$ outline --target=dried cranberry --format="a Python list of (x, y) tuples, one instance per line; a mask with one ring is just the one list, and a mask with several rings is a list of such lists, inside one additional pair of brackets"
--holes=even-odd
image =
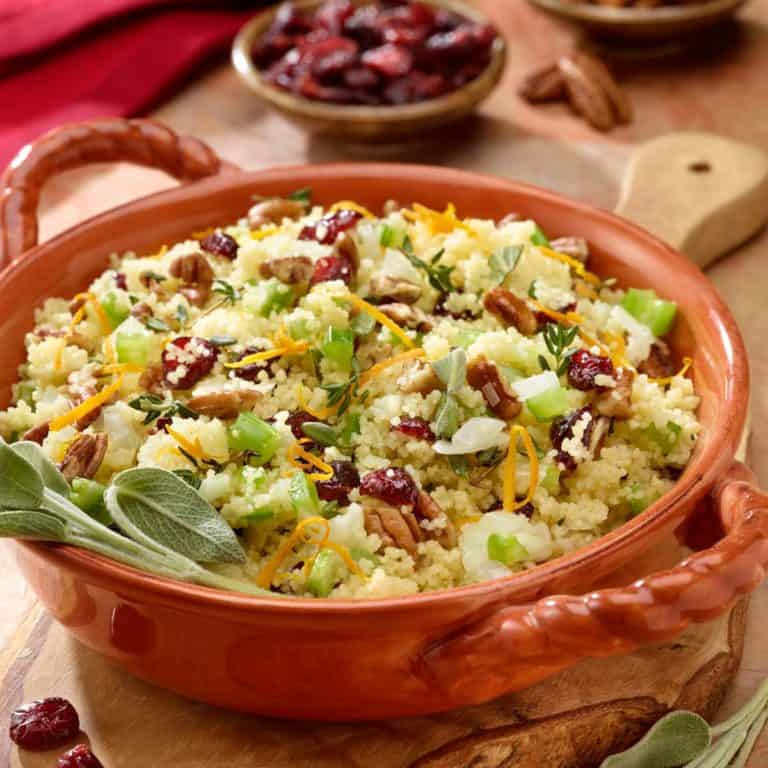
[(361, 57), (362, 63), (382, 75), (392, 79), (404, 76), (413, 68), (413, 57), (410, 51), (402, 46), (388, 43), (379, 47), (368, 50)]
[(302, 46), (300, 63), (309, 67), (312, 73), (321, 80), (332, 78), (339, 75), (357, 63), (358, 55), (358, 46), (354, 41), (341, 37), (327, 37), (306, 47)]
[(391, 428), (392, 430), (397, 431), (414, 438), (434, 442), (435, 436), (428, 422), (422, 418), (418, 417), (409, 417), (401, 419), (399, 423)]
[(323, 217), (318, 221), (305, 226), (301, 231), (298, 240), (314, 240), (322, 244), (333, 244), (340, 233), (353, 227), (362, 216), (359, 212), (346, 209), (340, 209)]
[(353, 14), (344, 22), (344, 31), (345, 35), (351, 37), (357, 41), (362, 47), (367, 48), (373, 47), (381, 41), (381, 35), (377, 25), (379, 11), (374, 5), (363, 5), (355, 10)]
[(172, 419), (169, 417), (159, 417), (155, 423), (156, 429), (158, 432), (165, 431), (167, 426), (168, 427), (172, 425)]
[(418, 489), (415, 482), (409, 473), (401, 468), (393, 467), (372, 471), (363, 477), (360, 484), (360, 491), (362, 495), (374, 497), (394, 506), (415, 505), (418, 497)]
[(87, 745), (80, 744), (59, 757), (57, 763), (57, 768), (104, 768), (103, 764), (96, 757)]
[(331, 480), (317, 482), (316, 486), (319, 498), (324, 501), (335, 501), (342, 505), (347, 505), (349, 501), (348, 495), (351, 490), (359, 486), (360, 482), (359, 474), (353, 463), (348, 461), (331, 461), (334, 474)]
[(574, 470), (577, 462), (574, 457), (562, 450), (563, 444), (567, 439), (573, 439), (575, 426), (587, 413), (590, 417), (582, 435), (581, 442), (586, 447), (590, 446), (592, 432), (595, 424), (595, 416), (590, 406), (585, 406), (565, 416), (559, 417), (552, 422), (550, 429), (550, 437), (553, 447), (557, 452), (556, 460), (568, 470)]
[(269, 32), (251, 49), (251, 56), (253, 60), (260, 69), (265, 69), (271, 66), (279, 59), (288, 53), (294, 47), (294, 41), (292, 37), (288, 35), (276, 32)]
[(283, 2), (278, 8), (269, 31), (283, 33), (299, 34), (311, 30), (311, 23), (297, 7), (291, 2)]
[(447, 90), (445, 78), (439, 74), (428, 74), (415, 69), (404, 76), (388, 84), (384, 91), (385, 100), (390, 104), (397, 105), (412, 103), (422, 101), (440, 96)]
[(314, 18), (315, 23), (335, 35), (339, 34), (343, 31), (345, 23), (354, 12), (355, 8), (351, 0), (327, 0), (316, 12)]
[[(238, 368), (231, 369), (231, 375), (248, 381), (255, 382), (259, 380), (259, 374), (263, 371), (271, 371), (274, 364), (278, 361), (274, 357), (273, 359), (251, 363)], [(264, 351), (263, 347), (247, 346), (242, 353), (237, 359), (241, 361), (244, 357)]]
[(187, 389), (191, 387), (210, 372), (218, 356), (218, 349), (205, 339), (198, 337), (178, 337), (170, 342), (162, 352), (162, 369), (165, 382), (174, 389)]
[(289, 426), (294, 437), (298, 440), (307, 438), (307, 435), (303, 432), (302, 427), (304, 423), (318, 421), (318, 419), (306, 411), (300, 410), (290, 414), (286, 420), (286, 424)]
[(78, 714), (70, 702), (62, 698), (53, 697), (35, 701), (28, 705), (20, 707), (12, 713), (10, 721), (10, 738), (20, 747), (30, 750), (41, 751), (59, 747), (77, 735), (80, 729)]
[(115, 284), (118, 289), (122, 290), (127, 291), (127, 279), (125, 274), (121, 272), (116, 272), (114, 276)]
[(613, 377), (615, 373), (615, 368), (610, 358), (594, 354), (585, 349), (579, 349), (571, 355), (568, 365), (568, 371), (567, 375), (570, 386), (583, 391), (599, 388), (595, 383), (595, 379), (598, 374)]
[(350, 260), (342, 255), (332, 255), (332, 256), (320, 258), (314, 265), (314, 271), (310, 283), (311, 285), (334, 280), (341, 280), (348, 286), (351, 282), (353, 271), (353, 266)]
[(531, 518), (535, 511), (534, 505), (530, 502), (528, 502), (514, 511), (517, 513), (523, 515), (526, 517)]
[(238, 247), (237, 241), (229, 235), (217, 231), (200, 240), (201, 247), (208, 252), (233, 261), (237, 257)]
[(469, 23), (463, 23), (449, 31), (439, 32), (429, 37), (423, 47), (423, 56), (434, 65), (446, 64), (465, 63), (474, 56), (488, 50), (496, 34), (494, 28), (488, 25), (480, 25)]
[(343, 74), (344, 83), (350, 88), (355, 89), (374, 89), (380, 82), (380, 78), (375, 72), (365, 67), (357, 66), (346, 70)]

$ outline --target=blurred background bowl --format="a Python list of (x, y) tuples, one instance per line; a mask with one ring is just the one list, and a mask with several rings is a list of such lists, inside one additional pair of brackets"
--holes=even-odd
[(528, 0), (535, 6), (553, 15), (578, 25), (588, 33), (603, 38), (634, 43), (668, 42), (702, 32), (730, 18), (747, 0), (710, 0), (706, 2), (690, 2), (679, 5), (660, 6), (653, 8), (625, 7), (614, 7), (592, 4), (578, 0)]
[[(372, 142), (389, 142), (420, 134), (455, 121), (471, 113), (482, 100), (486, 98), (500, 80), (506, 61), (506, 44), (498, 31), (492, 46), (490, 62), (482, 73), (461, 87), (443, 96), (414, 104), (388, 106), (342, 105), (307, 99), (267, 83), (252, 58), (253, 47), (270, 26), (278, 9), (274, 8), (251, 19), (239, 32), (232, 46), (232, 62), (242, 81), (263, 100), (286, 117), (310, 131), (343, 138)], [(427, 4), (457, 13), (474, 22), (489, 23), (489, 19), (472, 6), (458, 0), (424, 0)], [(295, 5), (302, 10), (310, 10), (322, 4), (322, 0), (299, 0)]]

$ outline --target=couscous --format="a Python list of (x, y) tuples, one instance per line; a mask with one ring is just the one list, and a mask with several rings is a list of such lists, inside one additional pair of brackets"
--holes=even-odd
[(88, 513), (110, 523), (103, 496), (115, 474), (132, 467), (157, 467), (175, 473), (199, 492), (234, 530), (247, 555), (244, 564), (208, 566), (223, 575), (291, 595), (340, 598), (390, 597), (501, 577), (573, 551), (625, 522), (670, 489), (691, 455), (699, 429), (696, 395), (684, 361), (675, 360), (663, 338), (675, 321), (676, 306), (646, 290), (621, 290), (589, 271), (589, 244), (575, 236), (550, 241), (534, 222), (511, 215), (499, 221), (460, 217), (450, 204), (442, 211), (390, 203), (379, 216), (348, 200), (323, 209), (303, 190), (283, 199), (260, 199), (241, 221), (162, 247), (155, 253), (113, 255), (111, 267), (74, 299), (50, 298), (37, 313), (11, 406), (0, 414), (0, 432), (8, 442), (24, 439), (39, 443), (71, 485), (71, 500)]

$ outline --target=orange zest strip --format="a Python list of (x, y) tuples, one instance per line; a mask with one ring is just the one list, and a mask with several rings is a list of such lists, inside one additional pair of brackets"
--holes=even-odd
[(300, 409), (305, 411), (318, 420), (323, 420), (329, 417), (337, 408), (327, 406), (321, 409), (315, 409), (309, 406), (305, 398), (303, 385), (299, 384), (297, 388), (297, 401)]
[(415, 347), (415, 342), (409, 337), (405, 331), (376, 307), (365, 301), (353, 293), (348, 293), (344, 298), (352, 304), (357, 309), (365, 312), (375, 319), (378, 323), (385, 327), (399, 339), (406, 347), (411, 348)]
[(111, 335), (104, 338), (102, 346), (102, 353), (108, 365), (117, 364), (117, 361), (115, 352), (113, 339)]
[(165, 430), (177, 443), (184, 451), (194, 458), (201, 461), (207, 458), (200, 443), (199, 437), (196, 437), (194, 441), (190, 440), (182, 434), (170, 427), (166, 425)]
[(470, 524), (478, 522), (482, 519), (482, 515), (469, 515), (457, 519), (452, 522), (454, 526), (460, 529), (464, 526)]
[(146, 257), (149, 258), (158, 259), (163, 257), (168, 251), (168, 246), (164, 244), (158, 251)]
[(257, 230), (251, 230), (250, 235), (253, 240), (261, 240), (266, 238), (280, 231), (280, 227), (276, 225), (267, 225), (269, 226), (264, 226)]
[(418, 358), (423, 357), (425, 353), (422, 348), (415, 348), (399, 354), (378, 363), (374, 365), (363, 373), (359, 380), (359, 387), (362, 388), (380, 373), (387, 368)]
[(102, 366), (99, 371), (100, 375), (134, 373), (140, 373), (144, 372), (145, 368), (139, 364), (127, 362), (129, 363), (113, 363)]
[[(330, 531), (330, 523), (324, 517), (314, 516), (299, 522), (290, 536), (283, 541), (275, 553), (257, 575), (256, 582), (258, 586), (268, 589), (271, 585), (280, 567), (296, 545), (300, 543), (313, 544), (320, 549), (327, 548), (332, 549), (341, 556), (350, 571), (365, 578), (365, 575), (346, 549), (342, 546), (329, 541)], [(322, 533), (314, 536), (310, 529), (313, 525), (322, 527)]]
[(329, 210), (334, 212), (341, 210), (350, 210), (361, 214), (364, 218), (371, 219), (377, 218), (365, 207), (352, 201), (347, 200), (343, 200), (335, 203), (330, 206)]
[(302, 470), (304, 466), (301, 462), (302, 461), (320, 471), (308, 475), (309, 479), (314, 480), (326, 481), (332, 479), (334, 473), (333, 468), (321, 459), (304, 449), (301, 445), (311, 442), (308, 438), (304, 438), (291, 444), (287, 450), (286, 456), (289, 462), (295, 467)]
[(61, 368), (63, 352), (71, 337), (77, 324), (84, 318), (86, 311), (86, 306), (84, 303), (76, 312), (71, 319), (66, 333), (62, 340), (62, 343), (57, 351), (54, 361), (54, 368), (57, 370)]
[(431, 209), (418, 203), (414, 203), (411, 209), (404, 209), (402, 212), (403, 217), (410, 222), (421, 221), (428, 226), (433, 234), (448, 234), (458, 228), (471, 232), (472, 228), (457, 217), (455, 206), (449, 202), (443, 212)]
[(255, 363), (286, 355), (295, 355), (302, 354), (310, 349), (308, 341), (292, 341), (288, 344), (248, 355), (236, 362), (224, 364), (226, 368), (233, 369), (242, 368)]
[[(529, 503), (532, 499), (538, 485), (539, 469), (538, 459), (533, 442), (527, 429), (520, 425), (513, 425), (510, 429), (510, 439), (507, 456), (503, 468), (503, 510), (513, 512)], [(516, 465), (517, 439), (518, 435), (522, 439), (530, 464), (530, 474), (528, 491), (524, 499), (516, 502)]]
[(625, 367), (631, 368), (632, 367), (626, 358), (626, 343), (623, 336), (605, 332), (603, 336), (608, 346), (609, 354), (613, 363), (616, 368)]
[(679, 371), (671, 376), (659, 378), (649, 378), (648, 381), (661, 385), (666, 385), (671, 383), (674, 378), (685, 375), (685, 373), (689, 370), (693, 363), (693, 359), (687, 356), (683, 358), (682, 365)]
[(66, 413), (51, 420), (49, 427), (51, 431), (57, 431), (69, 425), (74, 423), (92, 411), (108, 402), (112, 396), (118, 392), (123, 382), (123, 375), (121, 375), (110, 384), (96, 394), (88, 398), (78, 405)]
[(532, 298), (527, 299), (538, 311), (559, 322), (570, 325), (584, 322), (584, 318), (576, 312), (572, 312), (562, 313), (551, 309), (545, 306), (538, 301)]
[(586, 281), (595, 284), (599, 284), (603, 281), (598, 276), (588, 271), (580, 261), (567, 255), (554, 250), (545, 246), (538, 246), (538, 248), (545, 256), (569, 265), (576, 273)]
[(191, 233), (191, 238), (199, 240), (208, 237), (216, 231), (214, 227), (209, 227), (205, 229)]

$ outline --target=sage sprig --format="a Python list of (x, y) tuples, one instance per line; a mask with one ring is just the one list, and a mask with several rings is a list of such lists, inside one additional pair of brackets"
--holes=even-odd
[(38, 445), (26, 441), (10, 446), (0, 439), (0, 537), (41, 540), (77, 546), (151, 573), (208, 586), (263, 595), (271, 593), (250, 584), (219, 575), (204, 568), (201, 563), (244, 563), (245, 555), (233, 531), (219, 516), (211, 505), (191, 486), (172, 472), (154, 468), (129, 469), (117, 475), (105, 498), (108, 509), (120, 532), (98, 522), (69, 500), (69, 484)]
[(451, 350), (447, 356), (434, 362), (432, 366), (437, 376), (445, 385), (446, 389), (442, 396), (435, 415), (435, 425), (437, 435), (442, 438), (450, 438), (458, 430), (461, 411), (455, 395), (466, 382), (467, 360), (466, 352), (459, 347)]
[(743, 768), (768, 718), (768, 680), (766, 680), (751, 699), (738, 711), (724, 722), (712, 727), (697, 714), (683, 710), (670, 713), (658, 721), (641, 740), (626, 751), (610, 756), (603, 761), (600, 768)]

